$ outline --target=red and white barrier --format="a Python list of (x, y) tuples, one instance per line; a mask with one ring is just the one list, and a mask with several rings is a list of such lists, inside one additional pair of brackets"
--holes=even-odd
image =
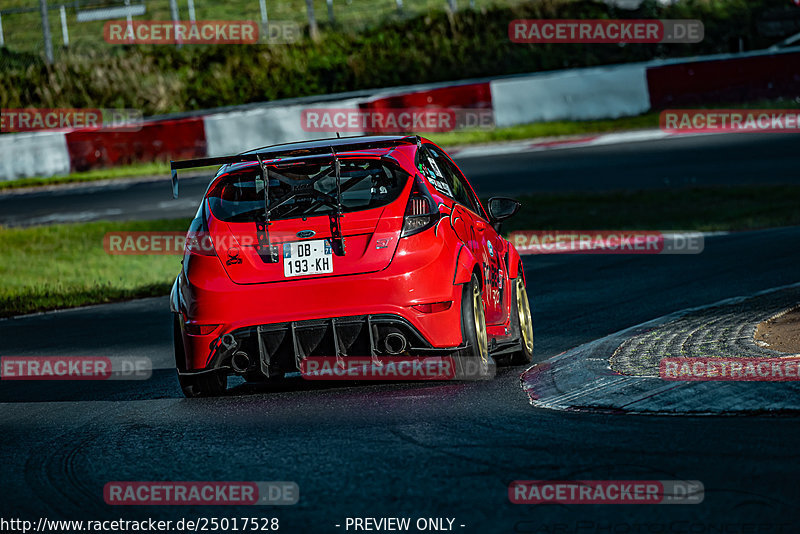
[(513, 78), (495, 80), (491, 82), (491, 92), (496, 126), (501, 127), (555, 120), (587, 120), (638, 115), (650, 109), (649, 93), (646, 78), (646, 67), (642, 64), (601, 67), (542, 73)]
[[(211, 114), (203, 117), (203, 122), (208, 156), (213, 157), (234, 154), (250, 149), (275, 144), (297, 141), (331, 137), (330, 133), (315, 133), (306, 131), (302, 128), (301, 115), (304, 109), (335, 107), (346, 109), (358, 109), (358, 99), (349, 99), (335, 102), (332, 106), (328, 104), (318, 104), (279, 106), (275, 105), (246, 110)], [(347, 135), (358, 135), (364, 132), (347, 133)]]
[(43, 132), (21, 133), (0, 135), (0, 179), (10, 180), (27, 177), (60, 175), (70, 173), (71, 163), (65, 132), (44, 131)]
[[(44, 176), (135, 162), (225, 155), (272, 144), (329, 137), (333, 134), (309, 131), (302, 123), (303, 110), (318, 108), (354, 110), (365, 112), (402, 108), (435, 107), (493, 111), (495, 125), (500, 127), (544, 121), (601, 119), (637, 115), (652, 109), (776, 97), (797, 94), (800, 89), (800, 49), (788, 49), (777, 51), (768, 50), (735, 55), (724, 55), (547, 72), (472, 82), (459, 82), (381, 90), (367, 98), (343, 94), (341, 99), (307, 98), (245, 106), (229, 111), (197, 113), (177, 118), (147, 120), (137, 129), (85, 129), (0, 135), (0, 179), (11, 180), (28, 176)], [(351, 128), (346, 135), (369, 132), (353, 132)]]

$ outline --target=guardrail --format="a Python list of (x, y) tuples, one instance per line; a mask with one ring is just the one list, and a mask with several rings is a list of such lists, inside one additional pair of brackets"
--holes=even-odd
[[(137, 128), (80, 129), (0, 135), (0, 179), (10, 180), (32, 176), (45, 176), (143, 161), (212, 157), (277, 143), (331, 137), (335, 134), (303, 130), (303, 110), (331, 108), (367, 111), (398, 108), (429, 107), (492, 110), (496, 126), (500, 127), (541, 121), (601, 119), (635, 115), (672, 106), (744, 102), (751, 100), (797, 95), (800, 90), (800, 48), (778, 50), (773, 50), (556, 71), (506, 77), (384, 89), (277, 101), (145, 119)], [(368, 132), (348, 130), (348, 136)]]

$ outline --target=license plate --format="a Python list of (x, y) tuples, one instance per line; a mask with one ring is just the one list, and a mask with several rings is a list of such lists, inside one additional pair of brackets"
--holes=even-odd
[(330, 243), (326, 240), (309, 240), (309, 241), (285, 243), (283, 246), (283, 251), (284, 273), (285, 277), (305, 276), (329, 273), (333, 273), (333, 266), (332, 251)]

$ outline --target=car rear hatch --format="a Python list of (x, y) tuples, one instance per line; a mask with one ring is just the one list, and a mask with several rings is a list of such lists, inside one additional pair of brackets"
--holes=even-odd
[[(207, 198), (212, 215), (207, 225), (217, 253), (231, 279), (238, 284), (253, 284), (374, 272), (387, 268), (394, 254), (403, 226), (404, 201), (409, 185), (409, 176), (393, 158), (360, 154), (335, 156), (331, 155), (264, 161), (262, 174), (258, 165), (252, 165), (221, 175), (209, 191)], [(269, 203), (264, 202), (265, 189), (268, 193)], [(268, 177), (267, 189), (262, 175)]]

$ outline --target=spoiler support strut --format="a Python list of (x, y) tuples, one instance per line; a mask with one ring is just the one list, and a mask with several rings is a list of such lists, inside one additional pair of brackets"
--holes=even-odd
[(343, 215), (341, 189), (341, 165), (335, 150), (331, 146), (331, 150), (334, 160), (334, 165), (337, 193), (337, 199), (336, 214), (331, 223), (331, 241), (333, 253), (338, 256), (343, 256), (345, 253), (345, 243), (341, 228), (341, 219)]
[(278, 246), (271, 244), (269, 232), (271, 210), (269, 207), (269, 168), (264, 162), (259, 154), (256, 155), (259, 166), (259, 170), (261, 177), (264, 182), (264, 212), (265, 216), (263, 222), (259, 221), (256, 222), (256, 234), (257, 240), (256, 251), (265, 263), (278, 263), (279, 259)]

